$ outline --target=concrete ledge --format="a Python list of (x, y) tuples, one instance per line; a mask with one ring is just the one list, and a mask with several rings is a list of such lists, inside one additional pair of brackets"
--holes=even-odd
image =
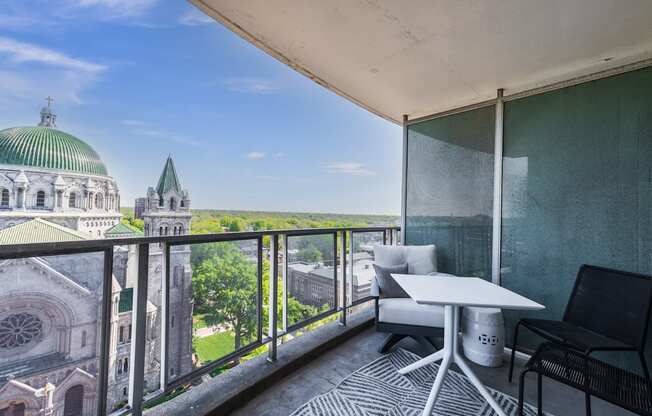
[(331, 322), (278, 347), (276, 363), (267, 363), (267, 355), (264, 354), (237, 366), (225, 373), (204, 382), (170, 401), (143, 412), (148, 416), (179, 415), (195, 416), (214, 415), (225, 415), (245, 404), (252, 398), (272, 385), (278, 380), (308, 363), (330, 349), (353, 337), (373, 325), (373, 310), (367, 310), (347, 317), (347, 327), (341, 327), (338, 322)]

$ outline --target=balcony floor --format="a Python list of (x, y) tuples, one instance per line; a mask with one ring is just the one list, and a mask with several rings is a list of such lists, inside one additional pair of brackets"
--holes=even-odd
[[(384, 334), (376, 333), (372, 327), (340, 345), (293, 373), (281, 379), (274, 385), (255, 397), (232, 414), (238, 416), (286, 416), (313, 397), (325, 393), (333, 388), (351, 373), (380, 356), (376, 349), (384, 338)], [(549, 380), (544, 380), (544, 410), (555, 416), (584, 415), (584, 394)], [(508, 363), (499, 368), (492, 369), (471, 365), (480, 379), (489, 386), (516, 397), (518, 393), (518, 383), (507, 383)], [(597, 399), (592, 399), (593, 416), (627, 416), (633, 414)], [(531, 403), (536, 403), (536, 378), (531, 376), (526, 387), (526, 400)], [(415, 342), (407, 338), (398, 345), (422, 356), (426, 352)], [(515, 374), (520, 373), (520, 366), (515, 370)]]

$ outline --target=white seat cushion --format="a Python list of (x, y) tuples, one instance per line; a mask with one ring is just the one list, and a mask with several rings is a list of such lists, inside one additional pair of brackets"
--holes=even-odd
[(409, 325), (415, 325), (431, 327), (443, 328), (444, 324), (444, 307), (439, 305), (420, 305), (410, 298), (385, 298), (379, 300), (379, 322)]

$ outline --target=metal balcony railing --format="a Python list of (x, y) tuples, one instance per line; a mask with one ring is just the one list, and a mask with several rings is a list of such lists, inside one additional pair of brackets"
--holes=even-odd
[[(176, 389), (220, 368), (266, 344), (268, 348), (268, 362), (276, 361), (278, 345), (282, 337), (325, 318), (339, 314), (340, 324), (346, 325), (347, 315), (353, 307), (372, 300), (370, 296), (355, 297), (347, 295), (347, 287), (354, 274), (354, 238), (374, 234), (378, 244), (399, 244), (399, 226), (372, 227), (271, 230), (265, 231), (194, 235), (143, 237), (57, 242), (0, 246), (0, 260), (96, 253), (103, 253), (101, 311), (99, 319), (101, 326), (98, 338), (99, 361), (97, 365), (97, 415), (141, 415), (144, 408), (158, 402)], [(169, 349), (174, 340), (169, 337), (170, 321), (169, 317), (171, 269), (169, 261), (171, 253), (199, 244), (229, 242), (236, 243), (246, 241), (255, 242), (255, 253), (251, 250), (257, 270), (256, 313), (257, 326), (254, 340), (236, 350), (173, 379), (168, 370)], [(332, 258), (327, 266), (332, 273), (332, 301), (327, 309), (298, 322), (288, 322), (288, 270), (291, 266), (289, 249), (293, 240), (315, 236), (332, 238)], [(126, 405), (118, 410), (107, 409), (107, 391), (109, 385), (112, 313), (117, 306), (113, 297), (114, 249), (127, 246), (135, 247), (137, 262), (137, 282), (133, 288), (131, 350), (129, 370), (129, 393)], [(151, 393), (145, 390), (145, 364), (148, 321), (148, 292), (150, 250), (162, 253), (161, 286), (160, 335), (160, 387)], [(263, 299), (263, 264), (266, 257), (269, 261), (269, 298), (266, 305)], [(267, 306), (268, 330), (264, 329), (263, 309)], [(279, 317), (279, 294), (281, 298), (281, 314)], [(279, 282), (284, 290), (279, 292)]]

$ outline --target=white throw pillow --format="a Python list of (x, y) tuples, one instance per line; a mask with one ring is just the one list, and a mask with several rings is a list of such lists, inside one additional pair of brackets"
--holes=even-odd
[(406, 258), (405, 260), (408, 264), (409, 274), (425, 275), (437, 271), (436, 258), (436, 249), (434, 245), (427, 245), (425, 246), (406, 246)]
[(381, 245), (377, 245), (373, 247), (374, 253), (374, 263), (375, 263), (383, 267), (395, 266), (406, 262), (406, 247), (402, 246)]

